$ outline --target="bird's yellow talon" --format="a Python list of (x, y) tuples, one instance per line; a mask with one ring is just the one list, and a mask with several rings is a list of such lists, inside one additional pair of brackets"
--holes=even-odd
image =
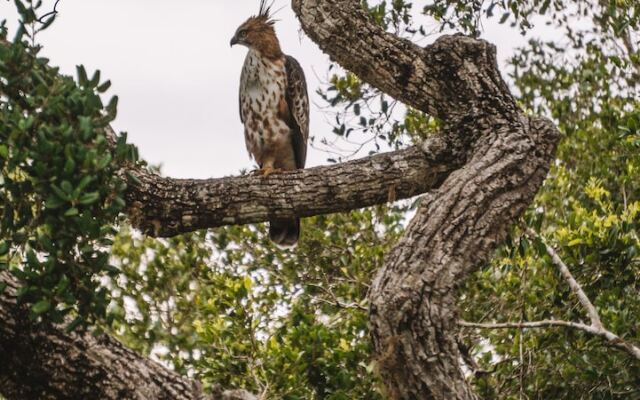
[(282, 169), (278, 168), (268, 167), (264, 167), (266, 168), (261, 168), (254, 171), (253, 172), (253, 176), (258, 176), (267, 177), (273, 174), (282, 172)]
[(265, 168), (262, 174), (263, 177), (268, 177), (268, 176), (273, 174), (282, 172), (282, 170), (278, 168), (279, 169), (269, 167), (267, 168)]

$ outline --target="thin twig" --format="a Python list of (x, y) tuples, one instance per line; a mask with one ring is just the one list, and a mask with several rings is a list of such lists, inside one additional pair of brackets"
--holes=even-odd
[(544, 320), (529, 322), (484, 323), (475, 323), (460, 320), (458, 324), (463, 327), (469, 328), (486, 329), (505, 329), (540, 328), (556, 326), (573, 328), (601, 337), (615, 347), (625, 351), (640, 361), (640, 348), (626, 341), (610, 331), (603, 328), (599, 329), (587, 324), (561, 320)]
[(355, 302), (349, 303), (345, 303), (339, 300), (337, 296), (330, 290), (321, 285), (310, 283), (306, 285), (317, 288), (321, 290), (331, 297), (333, 301), (325, 299), (318, 297), (314, 299), (327, 304), (335, 306), (339, 308), (350, 309), (357, 309), (363, 311), (368, 311), (368, 308), (361, 305)]
[(526, 233), (532, 239), (538, 238), (544, 245), (547, 253), (551, 257), (553, 264), (557, 266), (563, 276), (568, 283), (571, 289), (578, 298), (580, 302), (585, 309), (591, 321), (592, 326), (597, 329), (603, 329), (603, 327), (598, 313), (595, 307), (584, 292), (580, 284), (575, 279), (566, 265), (559, 256), (557, 252), (550, 246), (546, 242), (542, 236), (538, 235), (535, 231), (530, 228), (527, 228)]
[(464, 321), (459, 321), (459, 325), (467, 328), (490, 329), (507, 329), (540, 328), (554, 326), (566, 327), (580, 330), (605, 339), (611, 345), (625, 351), (638, 360), (640, 360), (640, 347), (628, 342), (612, 332), (608, 330), (603, 326), (598, 313), (595, 307), (586, 295), (579, 284), (572, 275), (565, 263), (561, 260), (557, 252), (546, 243), (543, 238), (530, 228), (525, 228), (526, 234), (532, 239), (536, 238), (541, 240), (553, 262), (560, 270), (562, 275), (569, 284), (572, 290), (578, 297), (582, 306), (586, 309), (591, 321), (590, 326), (584, 323), (550, 319), (530, 322), (481, 323), (477, 323)]
[(478, 323), (461, 320), (457, 323), (463, 327), (469, 328), (486, 329), (518, 329), (539, 328), (555, 326), (560, 326), (578, 329), (598, 336), (598, 332), (596, 329), (589, 325), (582, 323), (560, 320), (547, 320), (531, 321), (515, 322), (493, 323)]
[(54, 5), (53, 10), (43, 15), (39, 18), (38, 17), (38, 22), (43, 23), (45, 22), (45, 18), (49, 17), (50, 16), (55, 15), (58, 13), (57, 9), (58, 3), (59, 5), (60, 0), (56, 0), (55, 4)]

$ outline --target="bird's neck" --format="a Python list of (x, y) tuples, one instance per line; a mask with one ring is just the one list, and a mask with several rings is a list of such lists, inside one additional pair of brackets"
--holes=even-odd
[(248, 53), (244, 63), (242, 75), (246, 82), (247, 86), (264, 85), (266, 81), (277, 79), (285, 74), (284, 67), (284, 56), (279, 58), (271, 59), (267, 58), (258, 50), (251, 48)]
[(265, 35), (262, 39), (254, 49), (261, 57), (264, 57), (273, 61), (284, 58), (284, 55), (280, 46), (279, 41), (275, 35)]

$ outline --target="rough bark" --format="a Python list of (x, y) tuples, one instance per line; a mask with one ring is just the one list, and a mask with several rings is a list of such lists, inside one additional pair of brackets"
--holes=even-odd
[[(168, 179), (134, 167), (128, 171), (130, 187), (127, 198), (131, 220), (147, 234), (168, 236), (203, 228), (349, 210), (429, 192), (401, 240), (388, 255), (372, 286), (370, 315), (373, 341), (380, 370), (392, 399), (476, 399), (459, 365), (461, 356), (457, 346), (456, 288), (488, 257), (538, 191), (552, 159), (558, 138), (556, 127), (544, 119), (524, 117), (496, 68), (495, 47), (483, 41), (462, 36), (444, 36), (425, 49), (384, 31), (371, 21), (358, 0), (292, 0), (293, 7), (308, 35), (336, 61), (372, 85), (409, 105), (441, 119), (442, 133), (418, 147), (348, 163), (261, 178), (250, 176), (197, 181)], [(0, 348), (4, 359), (0, 366), (0, 388), (10, 398), (200, 398), (197, 386), (130, 352), (112, 339), (75, 334), (67, 335), (55, 327), (31, 323), (11, 296), (0, 301)]]
[(255, 223), (275, 219), (310, 216), (350, 210), (407, 198), (426, 192), (440, 184), (448, 174), (458, 166), (457, 160), (443, 156), (443, 149), (437, 146), (437, 139), (426, 142), (425, 150), (415, 147), (331, 166), (313, 168), (272, 175), (268, 177), (246, 176), (201, 180), (165, 178), (140, 168), (128, 172), (137, 179), (130, 179), (127, 197), (132, 224), (149, 235), (165, 237), (201, 229), (226, 225)]
[(547, 173), (559, 136), (555, 127), (547, 120), (523, 116), (498, 71), (494, 47), (486, 42), (462, 36), (442, 36), (434, 44), (423, 48), (386, 32), (372, 22), (357, 0), (293, 0), (293, 6), (307, 34), (338, 63), (359, 75), (363, 80), (410, 105), (443, 120), (442, 139), (455, 158), (465, 160), (465, 164), (447, 177), (440, 187), (427, 196), (399, 242), (387, 256), (383, 267), (374, 281), (370, 295), (371, 332), (380, 371), (391, 397), (395, 399), (476, 399), (476, 395), (466, 379), (460, 365), (461, 355), (457, 345), (456, 290), (468, 275), (485, 262), (512, 225), (530, 203)]
[(372, 334), (381, 369), (393, 398), (410, 399), (474, 399), (475, 395), (465, 378), (459, 363), (461, 358), (455, 338), (457, 333), (456, 290), (468, 275), (484, 262), (507, 233), (510, 227), (531, 201), (546, 174), (555, 144), (554, 126), (543, 124), (506, 127), (488, 135), (480, 141), (468, 164), (450, 176), (436, 192), (426, 198), (403, 238), (387, 257), (385, 265), (376, 277), (371, 294), (371, 314)]
[(203, 394), (200, 385), (167, 369), (161, 365), (130, 350), (106, 334), (95, 337), (90, 333), (68, 333), (54, 325), (30, 321), (28, 309), (17, 304), (15, 294), (19, 286), (13, 277), (6, 272), (0, 272), (0, 282), (9, 285), (0, 299), (0, 393), (9, 400), (86, 399), (121, 399), (144, 400), (155, 399), (178, 400), (206, 399), (227, 400), (249, 400), (257, 398), (244, 391), (219, 391), (211, 395)]

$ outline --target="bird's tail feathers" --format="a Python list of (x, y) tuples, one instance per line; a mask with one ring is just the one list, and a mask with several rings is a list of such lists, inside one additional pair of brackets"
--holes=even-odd
[(269, 237), (279, 248), (291, 248), (295, 247), (298, 241), (300, 233), (300, 219), (298, 218), (293, 219), (272, 221), (269, 222)]

